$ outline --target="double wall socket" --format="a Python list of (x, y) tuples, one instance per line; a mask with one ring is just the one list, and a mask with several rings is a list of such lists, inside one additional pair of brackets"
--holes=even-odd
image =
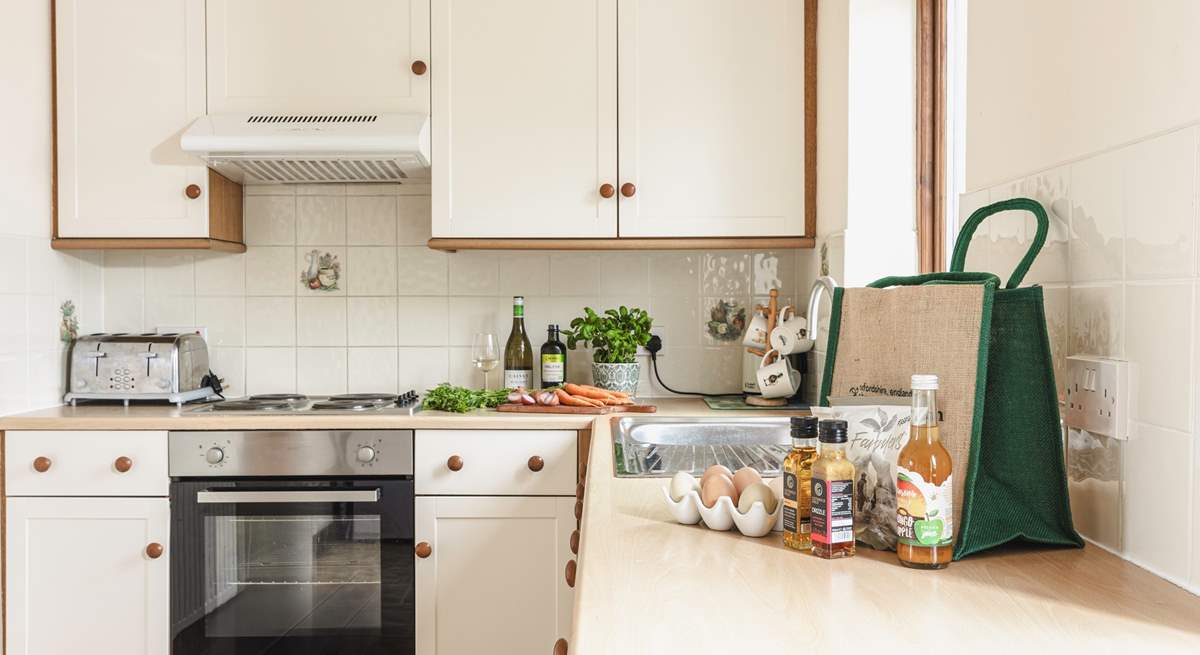
[(1065, 421), (1068, 427), (1121, 440), (1129, 439), (1129, 404), (1130, 386), (1128, 361), (1104, 357), (1084, 356), (1073, 356), (1066, 359), (1066, 406)]

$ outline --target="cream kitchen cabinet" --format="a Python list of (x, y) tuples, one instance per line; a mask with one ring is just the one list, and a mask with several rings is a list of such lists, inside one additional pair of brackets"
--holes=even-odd
[(480, 653), (548, 653), (559, 638), (569, 637), (574, 594), (563, 574), (572, 556), (569, 548), (570, 536), (575, 527), (574, 497), (418, 497), (416, 501), (416, 534), (417, 546), (416, 585), (417, 655), (476, 655)]
[(54, 248), (156, 247), (243, 250), (241, 187), (208, 170), (200, 161), (181, 152), (178, 135), (206, 110), (205, 35), (205, 0), (55, 0), (56, 198)]
[(6, 589), (7, 612), (6, 653), (13, 655), (162, 655), (169, 652), (169, 502), (167, 498), (79, 498), (13, 497), (7, 498)]
[(207, 0), (207, 80), (209, 113), (254, 112), (282, 113), (375, 112), (429, 113), (429, 0), (307, 0), (299, 4), (294, 0)]
[(494, 239), (527, 240), (510, 246), (555, 248), (588, 246), (556, 239), (605, 239), (604, 247), (654, 247), (653, 238), (707, 238), (706, 247), (745, 247), (749, 238), (772, 246), (810, 246), (815, 228), (805, 220), (806, 205), (816, 190), (806, 183), (807, 132), (816, 128), (806, 117), (806, 87), (816, 84), (805, 72), (806, 50), (814, 47), (804, 13), (805, 1), (771, 0), (733, 5), (717, 0), (600, 0), (564, 3), (553, 0), (520, 0), (500, 4), (465, 0), (432, 0), (433, 49), (438, 68), (433, 77), (433, 247), (506, 247)]

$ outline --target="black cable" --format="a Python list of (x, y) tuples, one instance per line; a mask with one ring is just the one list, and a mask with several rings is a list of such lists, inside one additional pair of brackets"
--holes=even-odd
[(646, 349), (650, 353), (651, 365), (654, 375), (660, 386), (669, 392), (678, 395), (685, 395), (707, 397), (716, 397), (725, 396), (731, 394), (709, 394), (700, 392), (678, 391), (671, 388), (663, 382), (657, 367), (657, 354), (662, 348), (662, 342), (660, 336), (654, 335), (646, 345)]

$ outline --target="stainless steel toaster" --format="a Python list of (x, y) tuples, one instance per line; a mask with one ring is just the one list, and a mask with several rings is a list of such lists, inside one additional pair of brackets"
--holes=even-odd
[(177, 404), (209, 397), (214, 391), (210, 384), (209, 358), (205, 341), (199, 334), (112, 334), (100, 333), (80, 337), (73, 342), (68, 360), (68, 391), (63, 400), (73, 403), (81, 399), (134, 400), (165, 400)]

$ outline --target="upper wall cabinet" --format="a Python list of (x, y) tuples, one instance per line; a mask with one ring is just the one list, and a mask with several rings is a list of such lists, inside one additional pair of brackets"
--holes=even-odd
[(208, 113), (249, 112), (394, 112), (429, 113), (429, 0), (253, 0), (207, 0)]
[[(806, 90), (815, 87), (815, 73), (805, 67), (806, 54), (815, 48), (815, 0), (764, 0), (732, 4), (724, 0), (516, 0), (499, 4), (485, 0), (433, 0), (433, 235), (432, 246), (449, 249), (479, 247), (597, 247), (604, 237), (603, 247), (745, 247), (754, 239), (770, 246), (809, 246), (815, 233), (815, 187), (805, 169), (815, 167), (815, 106)], [(664, 243), (661, 238), (694, 240), (676, 244)]]
[(617, 236), (617, 201), (614, 195), (617, 169), (616, 0), (432, 0), (433, 84), (432, 139), (433, 235), (439, 237), (513, 238)]
[(154, 247), (242, 249), (241, 187), (207, 170), (201, 162), (181, 152), (178, 137), (190, 122), (205, 113), (204, 0), (122, 0), (109, 2), (58, 0), (55, 4), (56, 174), (57, 193), (54, 248)]

